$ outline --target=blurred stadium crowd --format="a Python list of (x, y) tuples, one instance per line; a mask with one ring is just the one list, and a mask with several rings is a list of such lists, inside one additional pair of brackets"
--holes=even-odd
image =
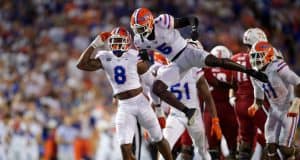
[[(300, 75), (300, 55), (297, 53), (300, 49), (300, 0), (241, 0), (219, 1), (195, 0), (155, 0), (151, 1), (145, 0), (76, 0), (72, 1), (64, 0), (33, 0), (24, 2), (20, 0), (1, 0), (0, 5), (0, 118), (0, 156), (8, 156), (3, 158), (33, 160), (42, 158), (46, 160), (56, 156), (60, 159), (80, 159), (81, 156), (93, 158), (97, 157), (102, 160), (109, 159), (118, 159), (122, 155), (113, 153), (118, 152), (118, 146), (114, 144), (114, 128), (113, 121), (116, 108), (112, 106), (111, 89), (102, 71), (90, 73), (79, 71), (75, 66), (78, 56), (99, 31), (108, 31), (118, 25), (129, 27), (129, 19), (132, 12), (135, 8), (143, 6), (150, 8), (155, 14), (162, 13), (168, 13), (177, 17), (190, 14), (198, 15), (200, 22), (200, 40), (208, 51), (217, 44), (222, 44), (230, 48), (234, 53), (241, 50), (241, 41), (243, 32), (250, 27), (262, 27), (273, 45), (282, 51), (286, 60), (296, 72)], [(188, 30), (183, 29), (182, 34), (189, 36)]]

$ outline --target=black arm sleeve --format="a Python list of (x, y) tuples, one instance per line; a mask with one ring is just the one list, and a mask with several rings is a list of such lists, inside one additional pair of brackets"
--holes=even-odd
[(246, 73), (247, 71), (246, 67), (242, 65), (236, 63), (230, 59), (226, 58), (218, 58), (212, 55), (208, 55), (205, 60), (205, 64), (208, 66), (213, 67), (221, 67), (225, 69), (238, 71)]
[(149, 61), (149, 56), (147, 50), (143, 49), (139, 50), (139, 56), (141, 59), (141, 60), (145, 61)]
[(198, 26), (198, 18), (195, 16), (188, 16), (190, 17), (186, 17), (176, 18), (174, 20), (174, 28), (181, 28), (191, 25), (193, 29), (194, 27), (197, 28)]

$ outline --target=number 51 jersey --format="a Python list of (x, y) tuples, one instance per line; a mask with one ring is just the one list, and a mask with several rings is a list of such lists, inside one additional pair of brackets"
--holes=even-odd
[[(202, 77), (204, 73), (203, 73), (202, 69), (201, 69), (194, 67), (183, 73), (180, 82), (175, 83), (169, 86), (168, 90), (174, 94), (179, 101), (180, 101), (188, 107), (191, 108), (198, 108), (199, 106), (198, 94), (197, 85), (198, 80)], [(183, 115), (184, 117), (184, 113), (172, 107), (171, 108), (171, 113), (175, 113), (177, 115)], [(161, 72), (164, 68), (164, 66), (163, 66), (158, 69), (157, 76), (159, 77)]]
[(289, 68), (286, 63), (282, 60), (275, 60), (269, 64), (263, 72), (268, 76), (269, 81), (268, 83), (264, 83), (257, 80), (251, 79), (253, 84), (254, 92), (254, 97), (260, 99), (264, 99), (264, 92), (267, 97), (269, 102), (271, 105), (271, 107), (277, 107), (278, 110), (284, 111), (288, 110), (291, 101), (293, 96), (293, 89), (292, 85), (296, 85), (300, 83), (300, 78), (291, 70)]
[(125, 51), (121, 57), (119, 57), (115, 56), (112, 52), (113, 51), (106, 51), (104, 50), (100, 51), (96, 54), (96, 58), (99, 58), (102, 64), (103, 69), (111, 85), (112, 85), (113, 93), (115, 95), (119, 93), (134, 89), (141, 87), (140, 79), (138, 74), (137, 71), (137, 64), (139, 59), (138, 57), (138, 53), (136, 50), (130, 49), (126, 52)]

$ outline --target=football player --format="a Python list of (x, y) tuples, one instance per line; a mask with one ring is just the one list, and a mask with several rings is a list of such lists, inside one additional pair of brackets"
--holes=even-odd
[[(250, 116), (254, 116), (257, 110), (262, 106), (265, 94), (270, 104), (269, 112), (265, 126), (266, 147), (268, 159), (280, 159), (276, 149), (279, 149), (284, 159), (295, 159), (295, 154), (298, 154), (298, 148), (293, 147), (293, 141), (299, 118), (300, 94), (300, 77), (293, 72), (283, 60), (279, 60), (275, 58), (275, 49), (267, 42), (261, 41), (255, 43), (252, 47), (250, 53), (250, 62), (253, 69), (262, 71), (270, 77), (267, 83), (262, 82), (252, 79), (254, 91), (254, 102), (250, 108), (248, 108), (248, 113)], [(294, 86), (294, 93), (292, 92), (291, 85)]]
[[(230, 88), (234, 88), (234, 86), (230, 84), (231, 82), (231, 71), (217, 67), (215, 68), (205, 68), (204, 73), (207, 80), (209, 84), (211, 89), (212, 95), (216, 104), (217, 113), (220, 119), (220, 123), (222, 131), (227, 143), (229, 151), (229, 156), (228, 154), (227, 159), (235, 159), (236, 154), (236, 150), (238, 130), (238, 126), (235, 113), (233, 108), (229, 103), (228, 93)], [(209, 150), (211, 154), (213, 159), (220, 159), (220, 149), (221, 139), (215, 136), (212, 136), (208, 131), (207, 135), (209, 144)], [(230, 50), (226, 47), (221, 45), (217, 45), (211, 50), (211, 54), (219, 58), (230, 58), (232, 54)], [(206, 130), (208, 130), (212, 127), (211, 122), (210, 114), (207, 114), (207, 109), (205, 109), (204, 116)]]
[[(248, 109), (252, 104), (254, 99), (253, 92), (253, 88), (251, 83), (250, 78), (247, 74), (240, 72), (232, 71), (232, 80), (234, 84), (236, 84), (237, 88), (234, 92), (232, 89), (230, 92), (229, 99), (230, 104), (234, 107), (235, 111), (238, 121), (238, 133), (239, 137), (238, 141), (238, 156), (237, 154), (238, 159), (250, 160), (257, 141), (263, 148), (265, 145), (265, 139), (263, 135), (264, 133), (264, 126), (267, 116), (263, 109), (258, 110), (254, 117), (250, 117), (248, 114)], [(261, 29), (257, 28), (250, 28), (243, 34), (243, 43), (248, 47), (245, 52), (237, 53), (230, 58), (235, 62), (245, 66), (247, 68), (252, 68), (249, 60), (249, 52), (253, 44), (258, 41), (267, 41), (267, 38), (265, 34)], [(263, 133), (259, 134), (258, 135), (257, 128)], [(264, 103), (264, 107), (270, 106), (266, 103)]]
[[(208, 85), (203, 75), (203, 70), (193, 67), (183, 74), (183, 76), (180, 81), (169, 86), (169, 90), (176, 95), (177, 99), (184, 103), (185, 105), (197, 110), (195, 121), (192, 125), (188, 125), (188, 121), (184, 114), (180, 111), (175, 108), (171, 108), (170, 113), (167, 119), (165, 128), (163, 131), (164, 136), (170, 144), (170, 148), (172, 149), (177, 141), (179, 139), (186, 129), (191, 137), (195, 145), (197, 146), (199, 155), (205, 160), (211, 159), (207, 149), (207, 142), (206, 140), (204, 126), (199, 105), (198, 94), (203, 98), (212, 115), (212, 119), (213, 123), (211, 128), (212, 129), (208, 131), (213, 135), (217, 135), (216, 136), (221, 138), (222, 134), (217, 115), (214, 102), (209, 90)], [(156, 72), (157, 77), (161, 76), (165, 66), (160, 66)], [(160, 54), (155, 54), (154, 59), (162, 59)], [(158, 104), (155, 109), (160, 109)]]
[[(118, 110), (116, 114), (116, 131), (120, 145), (123, 159), (128, 160), (136, 159), (135, 158), (132, 152), (132, 142), (137, 122), (147, 129), (153, 142), (157, 145), (158, 149), (165, 159), (171, 160), (172, 158), (168, 142), (164, 139), (157, 119), (147, 99), (142, 92), (143, 90), (141, 86), (140, 77), (143, 79), (147, 70), (148, 70), (147, 65), (143, 61), (139, 61), (137, 50), (130, 49), (131, 45), (131, 37), (129, 32), (125, 29), (121, 27), (117, 27), (110, 32), (105, 32), (98, 35), (82, 54), (79, 59), (77, 66), (79, 69), (87, 71), (95, 71), (99, 69), (103, 69), (108, 79), (112, 86), (114, 96), (118, 101)], [(95, 51), (104, 45), (106, 40), (108, 40), (110, 50), (99, 50), (93, 59), (92, 55)]]
[[(187, 45), (187, 41), (182, 37), (177, 29), (190, 25), (192, 26), (192, 39), (196, 40), (198, 36), (197, 29), (198, 25), (198, 21), (196, 17), (175, 18), (167, 14), (163, 14), (154, 19), (151, 11), (145, 8), (138, 8), (132, 14), (130, 22), (130, 26), (135, 34), (134, 39), (134, 44), (138, 50), (154, 50), (163, 54), (167, 58), (169, 62), (173, 62), (165, 69), (164, 74), (167, 76), (160, 76), (163, 77), (168, 77), (168, 79), (157, 79), (154, 83), (152, 89), (154, 94), (163, 98), (162, 99), (172, 106), (187, 114), (186, 112), (188, 108), (183, 104), (175, 100), (176, 98), (165, 91), (168, 86), (180, 81), (180, 74), (188, 70), (193, 67), (204, 67), (205, 65), (213, 67), (217, 66), (227, 68), (225, 69), (237, 70), (248, 74), (262, 81), (267, 82), (267, 77), (263, 74), (252, 69), (247, 69), (243, 66), (235, 63), (229, 59), (219, 59), (202, 49), (197, 48), (191, 45)], [(192, 117), (189, 122), (191, 123), (195, 118)], [(153, 101), (158, 104), (157, 100)]]

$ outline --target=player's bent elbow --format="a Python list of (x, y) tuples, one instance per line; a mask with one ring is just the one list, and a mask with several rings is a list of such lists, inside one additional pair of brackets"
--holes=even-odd
[(85, 71), (95, 71), (98, 69), (92, 68), (84, 64), (80, 63), (79, 63), (75, 66), (79, 69)]
[(85, 68), (83, 64), (81, 63), (77, 63), (76, 67), (81, 70), (86, 70), (83, 68)]

